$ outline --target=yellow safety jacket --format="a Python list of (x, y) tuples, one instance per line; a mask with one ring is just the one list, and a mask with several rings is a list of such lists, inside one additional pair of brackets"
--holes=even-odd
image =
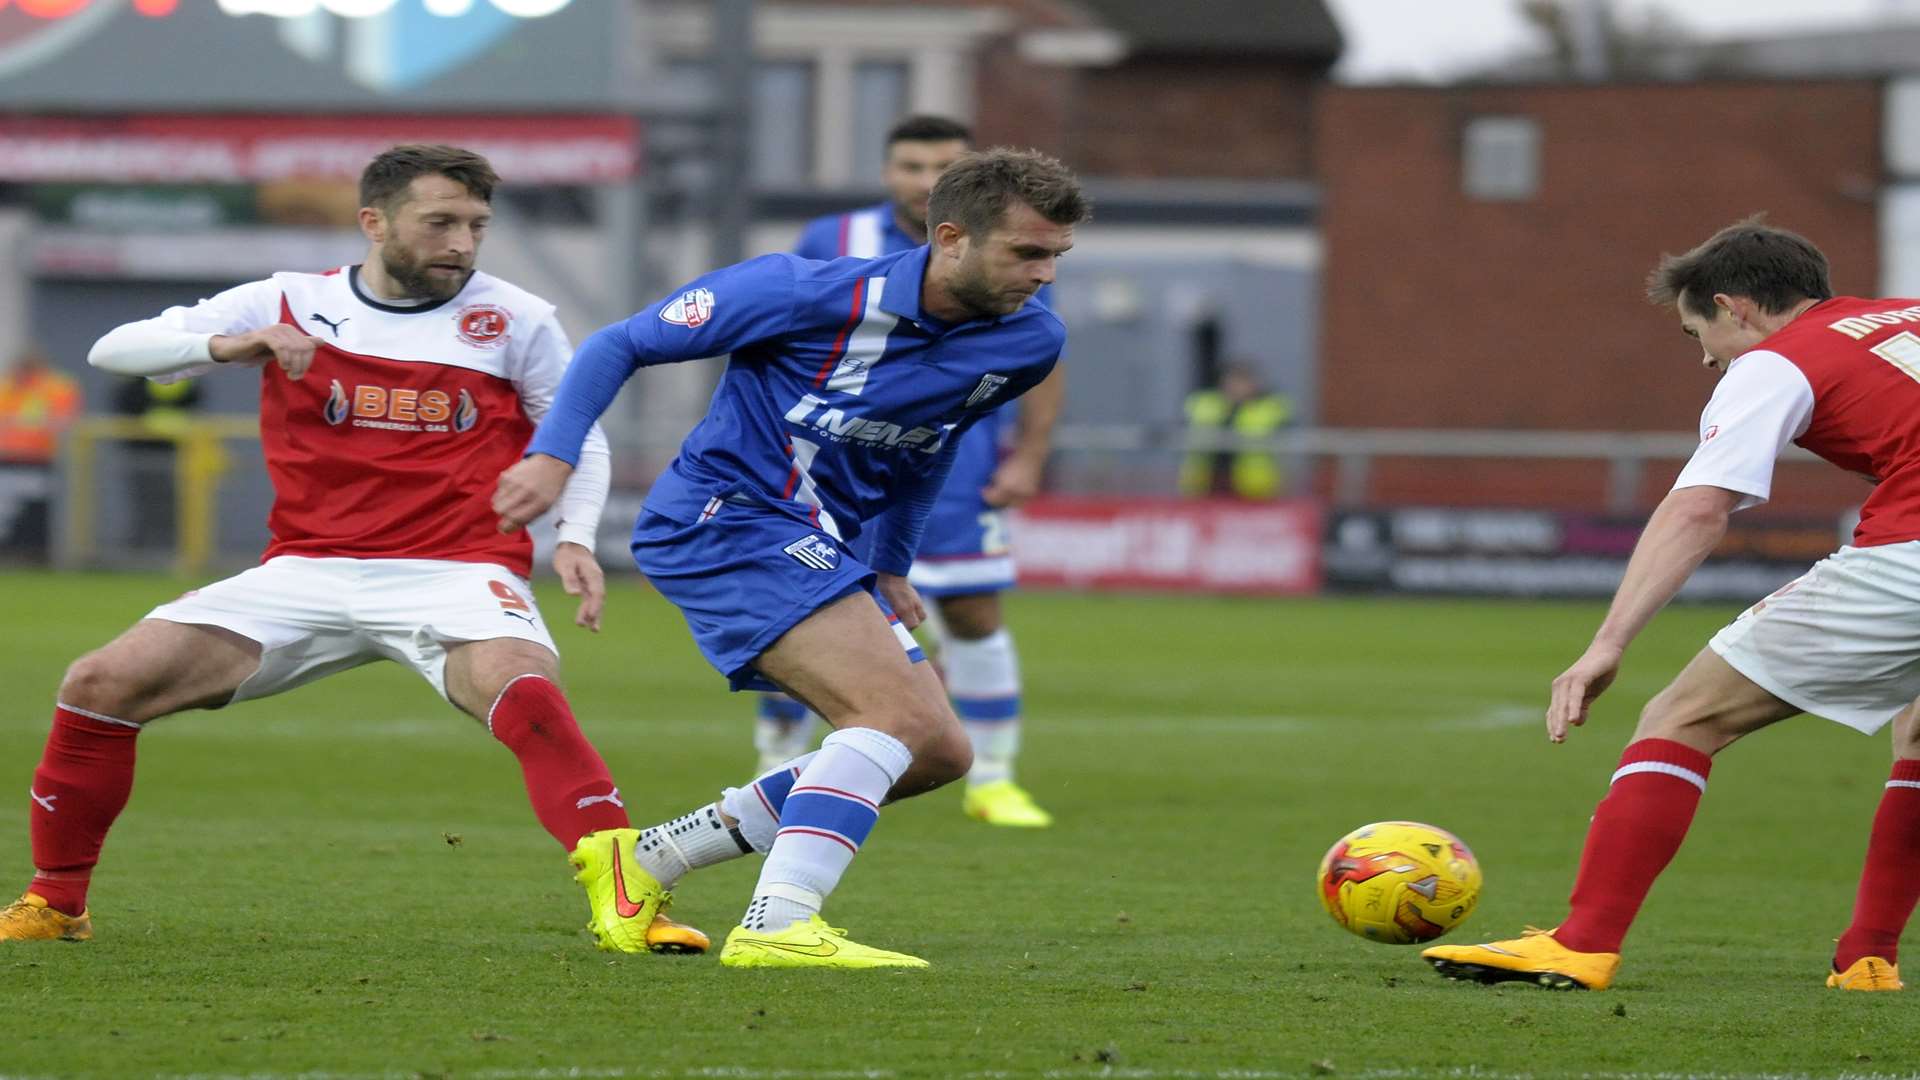
[[(1268, 439), (1291, 418), (1291, 403), (1283, 395), (1269, 394), (1245, 401), (1237, 408), (1218, 390), (1201, 390), (1189, 395), (1184, 406), (1190, 430), (1225, 432), (1247, 439)], [(1273, 455), (1265, 451), (1251, 450), (1230, 453), (1230, 495), (1245, 499), (1268, 499), (1276, 496), (1282, 487), (1283, 471)], [(1215, 494), (1213, 479), (1216, 460), (1223, 454), (1198, 450), (1189, 454), (1183, 464), (1180, 481), (1182, 493), (1192, 496)]]

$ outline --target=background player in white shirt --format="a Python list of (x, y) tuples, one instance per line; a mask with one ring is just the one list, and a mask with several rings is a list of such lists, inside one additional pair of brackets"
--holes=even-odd
[(1607, 616), (1584, 655), (1554, 681), (1546, 722), (1550, 740), (1561, 742), (1615, 678), (1627, 646), (1721, 540), (1731, 512), (1767, 501), (1775, 459), (1790, 441), (1876, 482), (1851, 543), (1733, 620), (1645, 707), (1607, 794), (1593, 815), (1566, 919), (1556, 929), (1483, 945), (1438, 946), (1422, 953), (1443, 975), (1486, 982), (1519, 980), (1555, 988), (1604, 989), (1617, 971), (1620, 945), (1648, 890), (1679, 848), (1704, 790), (1714, 754), (1748, 733), (1805, 711), (1871, 734), (1892, 722), (1895, 763), (1874, 823), (1851, 926), (1839, 940), (1827, 986), (1853, 990), (1898, 990), (1897, 940), (1920, 895), (1920, 534), (1920, 335), (1920, 301), (1832, 297), (1826, 257), (1803, 237), (1752, 220), (1729, 226), (1686, 255), (1665, 257), (1649, 280), (1649, 297), (1677, 309), (1683, 331), (1700, 343), (1706, 368), (1725, 372), (1701, 417), (1700, 446), (1645, 527)]
[[(273, 694), (379, 658), (406, 663), (516, 754), (537, 817), (571, 855), (588, 890), (598, 944), (623, 951), (703, 951), (704, 936), (627, 904), (591, 836), (628, 826), (624, 805), (601, 757), (580, 731), (558, 686), (558, 656), (528, 586), (532, 541), (499, 533), (488, 505), (495, 476), (519, 456), (552, 398), (572, 351), (550, 303), (473, 269), (498, 177), (483, 157), (456, 147), (409, 144), (378, 155), (362, 173), (360, 223), (370, 245), (365, 262), (322, 274), (282, 273), (111, 331), (93, 346), (89, 363), (120, 374), (176, 379), (226, 366), (252, 366), (261, 378), (261, 443), (276, 495), (263, 565), (164, 603), (110, 644), (74, 662), (61, 683), (49, 741), (32, 783), (30, 819), (35, 875), (24, 896), (0, 912), (0, 941), (91, 937), (85, 896), (104, 838), (131, 793), (136, 735), (158, 717)], [(582, 597), (576, 623), (598, 630), (605, 584), (591, 549), (610, 474), (605, 438), (595, 429), (562, 498), (554, 565), (569, 593)]]

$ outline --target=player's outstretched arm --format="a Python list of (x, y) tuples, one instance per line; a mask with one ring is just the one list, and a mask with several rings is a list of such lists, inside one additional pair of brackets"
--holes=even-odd
[(1694, 486), (1671, 491), (1652, 514), (1636, 546), (1607, 615), (1581, 659), (1554, 680), (1546, 721), (1550, 741), (1563, 742), (1570, 728), (1584, 724), (1593, 701), (1611, 684), (1628, 645), (1672, 598), (1725, 534), (1729, 517), (1746, 495), (1715, 486)]
[(964, 428), (949, 432), (946, 441), (924, 473), (897, 492), (892, 506), (871, 521), (875, 536), (870, 563), (877, 575), (876, 586), (910, 631), (926, 618), (924, 605), (906, 578), (917, 552), (927, 519), (953, 464)]
[(604, 572), (590, 548), (572, 542), (562, 541), (556, 545), (553, 557), (553, 565), (568, 595), (581, 598), (576, 612), (575, 623), (597, 633), (600, 629), (606, 594)]
[(1057, 363), (1046, 378), (1020, 398), (1012, 448), (996, 470), (981, 497), (990, 507), (1017, 506), (1039, 493), (1051, 447), (1052, 433), (1062, 409), (1064, 400), (1065, 366)]
[[(257, 340), (256, 328), (278, 326), (282, 297), (280, 286), (272, 279), (241, 284), (190, 306), (174, 306), (154, 317), (123, 324), (103, 335), (89, 350), (88, 363), (98, 369), (124, 375), (167, 380), (169, 376), (192, 377), (222, 361), (231, 362), (232, 340), (223, 342), (221, 355), (213, 353), (213, 342), (223, 338)], [(310, 362), (312, 340), (291, 327), (280, 327), (291, 335), (283, 339), (294, 349), (296, 341), (305, 341)]]

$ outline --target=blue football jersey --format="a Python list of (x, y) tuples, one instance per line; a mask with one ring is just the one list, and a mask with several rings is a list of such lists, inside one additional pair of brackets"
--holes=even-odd
[[(941, 490), (921, 550), (927, 557), (982, 555), (981, 514), (991, 512), (982, 495), (999, 466), (1007, 423), (1017, 410), (1004, 407), (979, 420), (960, 440), (949, 475)], [(804, 226), (793, 252), (805, 258), (827, 260), (846, 256), (871, 257), (917, 248), (920, 243), (900, 228), (889, 201), (846, 212), (818, 217)], [(1051, 285), (1039, 291), (1035, 299), (1050, 303)]]
[(921, 310), (920, 294), (930, 248), (920, 247), (876, 258), (815, 262), (787, 254), (769, 255), (709, 273), (626, 320), (603, 329), (584, 341), (528, 451), (574, 462), (587, 430), (638, 366), (732, 354), (708, 410), (644, 501), (649, 511), (690, 523), (726, 500), (747, 499), (772, 505), (846, 541), (888, 510), (874, 538), (873, 568), (905, 575), (930, 507), (951, 464), (955, 439), (1002, 404), (1041, 383), (1059, 359), (1065, 342), (1065, 326), (1043, 302), (1031, 301), (1010, 315), (946, 324)]
[(803, 227), (800, 237), (794, 248), (794, 253), (804, 258), (826, 261), (847, 256), (870, 258), (912, 249), (923, 244), (899, 227), (890, 202), (883, 203), (843, 213), (826, 215), (813, 220)]

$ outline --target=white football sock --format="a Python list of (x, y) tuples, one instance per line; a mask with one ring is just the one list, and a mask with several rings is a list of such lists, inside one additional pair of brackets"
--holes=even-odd
[(970, 641), (951, 638), (942, 643), (948, 693), (974, 748), (974, 763), (966, 779), (972, 785), (1012, 779), (1020, 741), (1021, 687), (1018, 659), (1011, 634), (1004, 627), (987, 637)]
[(786, 799), (797, 778), (815, 756), (817, 751), (807, 753), (767, 770), (746, 786), (725, 789), (718, 804), (723, 812), (738, 822), (737, 828), (754, 851), (764, 853), (770, 850), (780, 826), (780, 815)]
[(666, 888), (670, 889), (689, 871), (738, 858), (754, 850), (739, 828), (727, 826), (721, 818), (719, 804), (710, 804), (641, 831), (635, 845), (635, 859)]
[(780, 811), (780, 829), (767, 856), (743, 925), (756, 930), (779, 930), (817, 913), (877, 820), (879, 803), (912, 762), (911, 751), (895, 737), (871, 728), (846, 728), (829, 734), (792, 786)]

